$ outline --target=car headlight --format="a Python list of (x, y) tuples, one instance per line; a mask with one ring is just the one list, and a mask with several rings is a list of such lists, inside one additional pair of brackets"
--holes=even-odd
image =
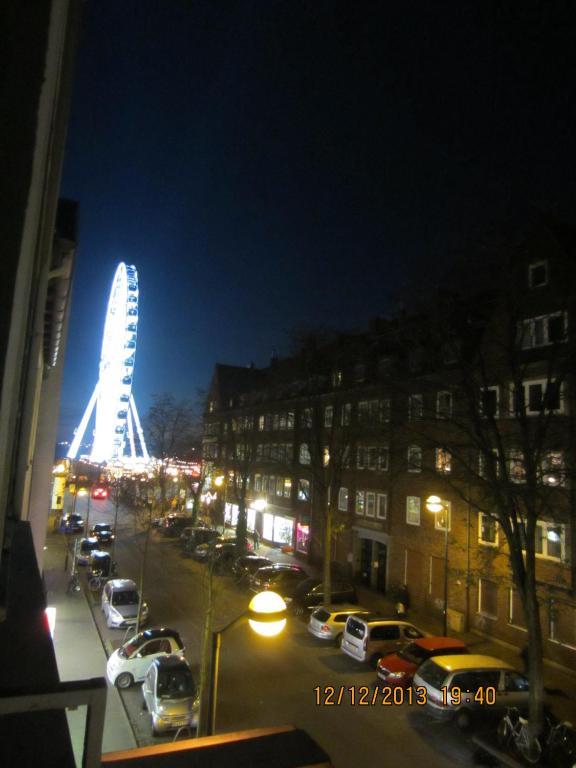
[(405, 677), (405, 672), (401, 671), (397, 672), (390, 672), (388, 675), (388, 679), (395, 680), (399, 680)]

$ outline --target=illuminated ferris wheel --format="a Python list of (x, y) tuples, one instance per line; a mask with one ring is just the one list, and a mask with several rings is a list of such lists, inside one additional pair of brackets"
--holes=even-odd
[(149, 458), (132, 391), (138, 320), (138, 278), (136, 268), (122, 262), (118, 266), (113, 280), (105, 322), (99, 370), (99, 378), (68, 452), (68, 458), (77, 459), (78, 452), (92, 414), (95, 409), (95, 420), (94, 437), (89, 459), (97, 463), (113, 463), (139, 460), (148, 463)]

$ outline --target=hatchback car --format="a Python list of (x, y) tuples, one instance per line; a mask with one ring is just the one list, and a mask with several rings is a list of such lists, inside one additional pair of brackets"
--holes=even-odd
[(422, 637), (426, 634), (410, 623), (400, 620), (383, 617), (376, 614), (369, 614), (364, 616), (351, 616), (347, 619), (340, 648), (343, 652), (360, 662), (369, 662), (375, 669), (379, 659), (384, 655), (398, 650), (411, 641), (417, 638)]
[[(102, 592), (101, 607), (106, 619), (108, 628), (125, 628), (133, 626), (137, 623), (139, 596), (135, 582), (128, 579), (114, 579), (106, 583)], [(148, 607), (144, 601), (142, 605), (141, 623), (145, 623), (148, 617)]]
[(152, 732), (154, 736), (183, 727), (196, 727), (198, 722), (199, 701), (198, 688), (195, 682), (189, 665), (184, 657), (179, 655), (161, 656), (154, 660), (146, 673), (142, 688), (144, 704), (152, 716)]
[(60, 527), (63, 532), (67, 533), (71, 533), (80, 532), (84, 530), (84, 520), (79, 514), (75, 513), (69, 513), (71, 514), (64, 515), (61, 521)]
[(93, 489), (91, 496), (93, 500), (104, 500), (108, 498), (108, 490), (104, 487), (97, 487)]
[(406, 688), (411, 684), (414, 674), (419, 666), (429, 658), (433, 657), (451, 655), (468, 654), (469, 652), (465, 644), (459, 639), (447, 637), (423, 637), (415, 640), (397, 652), (383, 657), (379, 660), (377, 667), (378, 678), (388, 685)]
[(342, 639), (345, 624), (349, 616), (354, 615), (358, 616), (367, 615), (369, 611), (357, 605), (332, 605), (315, 609), (311, 614), (308, 625), (308, 631), (315, 637), (324, 641), (334, 642), (337, 647), (339, 647)]
[[(292, 611), (297, 615), (302, 615), (322, 604), (324, 600), (324, 591), (323, 580), (317, 576), (300, 583), (294, 593), (291, 605)], [(352, 583), (339, 579), (332, 579), (330, 595), (330, 603), (335, 604), (343, 603), (352, 604), (357, 603), (358, 600), (356, 590)]]
[(91, 536), (96, 537), (100, 543), (104, 545), (111, 544), (114, 540), (114, 534), (112, 526), (110, 523), (95, 523), (91, 529)]
[[(229, 551), (231, 547), (236, 547), (236, 539), (228, 537), (219, 537), (199, 545), (194, 550), (194, 558), (202, 562), (206, 562), (212, 557), (218, 557), (221, 550), (226, 547)], [(253, 549), (253, 544), (246, 539), (245, 542), (245, 549), (249, 551)]]
[(240, 556), (236, 559), (232, 567), (232, 571), (236, 578), (237, 584), (242, 585), (247, 584), (249, 579), (258, 569), (273, 565), (273, 561), (266, 557), (253, 554)]
[(301, 566), (280, 563), (270, 566), (258, 569), (250, 578), (249, 584), (251, 592), (256, 593), (266, 590), (271, 590), (276, 592), (288, 602), (290, 602), (295, 591), (299, 584), (307, 579), (308, 575)]
[(91, 562), (92, 553), (100, 548), (98, 538), (92, 537), (90, 538), (84, 538), (80, 540), (76, 560), (78, 566), (88, 566)]
[(173, 654), (181, 655), (185, 649), (178, 631), (166, 628), (152, 628), (144, 631), (134, 636), (110, 655), (107, 664), (107, 676), (110, 683), (122, 689), (126, 689), (134, 683), (143, 681), (150, 665), (155, 659)]
[(528, 679), (503, 660), (490, 656), (472, 654), (432, 658), (424, 662), (414, 675), (413, 688), (426, 687), (425, 711), (440, 719), (454, 719), (461, 729), (469, 728), (476, 714), (483, 709), (491, 713), (497, 712), (506, 707), (517, 707), (522, 710), (528, 707), (529, 687)]

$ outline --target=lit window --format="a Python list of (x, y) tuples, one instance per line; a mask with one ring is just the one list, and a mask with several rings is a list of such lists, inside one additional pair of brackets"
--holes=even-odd
[(302, 478), (298, 482), (298, 500), (302, 501), (306, 501), (310, 500), (310, 480)]
[(421, 507), (421, 501), (420, 497), (412, 496), (407, 496), (406, 503), (406, 523), (412, 525), (420, 525)]
[(434, 515), (434, 525), (436, 530), (444, 531), (448, 530), (449, 532), (451, 529), (451, 502), (444, 500), (442, 510)]
[(560, 524), (544, 521), (539, 521), (536, 526), (535, 541), (535, 551), (537, 556), (548, 559), (561, 560), (565, 560), (565, 526)]
[(365, 507), (365, 491), (357, 491), (356, 496), (355, 511), (357, 515), (364, 515)]
[(293, 430), (294, 428), (295, 419), (295, 415), (293, 411), (289, 411), (286, 415), (286, 429), (289, 430)]
[(512, 483), (521, 484), (526, 482), (526, 472), (524, 462), (524, 456), (522, 452), (516, 449), (510, 449), (508, 456), (509, 478)]
[(348, 510), (348, 488), (344, 487), (340, 487), (338, 495), (338, 508), (340, 511), (347, 512)]
[(436, 471), (446, 474), (450, 473), (452, 468), (452, 458), (450, 452), (444, 448), (435, 448), (435, 465)]
[(284, 478), (283, 491), (283, 495), (286, 499), (291, 497), (292, 484), (292, 480), (289, 476)]
[(484, 513), (480, 512), (478, 516), (479, 528), (479, 542), (488, 545), (497, 546), (498, 542), (498, 532), (497, 521), (492, 517)]
[(330, 461), (330, 451), (328, 446), (324, 446), (323, 451), (323, 466), (326, 467), (329, 465)]
[(545, 484), (554, 487), (564, 485), (565, 475), (564, 456), (562, 451), (548, 451), (545, 455), (541, 463), (541, 481)]
[(299, 450), (299, 460), (300, 464), (307, 465), (311, 464), (311, 458), (308, 445), (307, 443), (301, 443)]

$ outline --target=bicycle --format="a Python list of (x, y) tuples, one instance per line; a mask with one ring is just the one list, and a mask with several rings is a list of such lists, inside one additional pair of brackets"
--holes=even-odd
[(112, 563), (109, 574), (105, 575), (102, 570), (94, 570), (91, 572), (91, 576), (88, 583), (89, 588), (92, 592), (96, 592), (100, 591), (108, 580), (115, 577), (117, 573), (116, 563)]
[(501, 749), (514, 749), (521, 758), (531, 765), (538, 764), (542, 754), (542, 746), (538, 738), (530, 734), (529, 723), (527, 719), (521, 716), (519, 710), (515, 707), (507, 708), (506, 712), (499, 722), (497, 730), (497, 740)]
[(67, 594), (78, 594), (81, 590), (81, 586), (78, 573), (74, 572), (71, 576), (67, 586)]

